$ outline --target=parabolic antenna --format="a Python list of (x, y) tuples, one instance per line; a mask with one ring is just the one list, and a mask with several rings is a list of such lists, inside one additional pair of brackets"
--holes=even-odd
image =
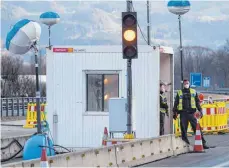
[(31, 48), (33, 44), (37, 42), (40, 38), (41, 32), (41, 28), (39, 24), (37, 22), (26, 19), (23, 19), (16, 23), (7, 35), (6, 40), (6, 47), (11, 53), (18, 54), (24, 54), (28, 52)]

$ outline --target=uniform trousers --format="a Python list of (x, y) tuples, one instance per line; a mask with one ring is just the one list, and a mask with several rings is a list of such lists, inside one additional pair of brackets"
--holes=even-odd
[[(194, 113), (185, 111), (184, 111), (180, 113), (180, 120), (181, 132), (182, 138), (184, 141), (188, 141), (187, 135), (188, 123), (190, 122), (192, 128), (194, 133), (196, 133), (197, 120), (194, 116)], [(202, 132), (200, 128), (203, 145), (204, 144), (207, 142), (205, 140)]]
[(160, 112), (160, 136), (164, 135), (164, 123), (165, 117), (165, 113)]

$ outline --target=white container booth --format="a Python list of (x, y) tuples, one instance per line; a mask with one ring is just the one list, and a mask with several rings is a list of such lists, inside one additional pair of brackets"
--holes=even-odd
[[(126, 88), (127, 84), (127, 63), (122, 57), (122, 46), (54, 46), (51, 50), (47, 49), (47, 104), (48, 120), (51, 132), (54, 138), (54, 143), (69, 147), (96, 147), (101, 146), (104, 128), (105, 127), (109, 128), (109, 108), (108, 106), (109, 98), (126, 98), (127, 90)], [(133, 110), (134, 119), (133, 126), (137, 138), (146, 138), (159, 136), (159, 84), (161, 79), (173, 83), (173, 52), (172, 48), (142, 46), (138, 46), (139, 53), (138, 58), (132, 61), (132, 77), (134, 105)], [(172, 97), (173, 90), (171, 86), (167, 96)], [(170, 129), (169, 124), (167, 124), (167, 134)]]

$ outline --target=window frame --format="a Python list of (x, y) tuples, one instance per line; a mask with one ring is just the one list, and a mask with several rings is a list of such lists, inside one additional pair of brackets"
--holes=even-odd
[[(118, 97), (120, 97), (121, 93), (121, 87), (120, 89), (121, 83), (121, 70), (85, 70), (84, 73), (84, 78), (85, 78), (84, 82), (83, 87), (86, 87), (83, 89), (84, 93), (84, 99), (85, 101), (84, 106), (83, 115), (88, 116), (105, 116), (109, 115), (109, 113), (108, 111), (104, 111), (104, 100), (102, 100), (102, 110), (100, 111), (88, 111), (88, 86), (87, 88), (88, 82), (88, 75), (102, 75), (102, 79), (104, 82), (104, 76), (107, 75), (118, 75)], [(102, 95), (104, 98), (104, 84), (103, 82), (102, 89)]]

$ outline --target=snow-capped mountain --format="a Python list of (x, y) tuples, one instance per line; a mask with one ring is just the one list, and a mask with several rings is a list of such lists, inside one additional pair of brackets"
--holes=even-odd
[[(60, 14), (61, 22), (51, 28), (51, 43), (54, 45), (88, 45), (121, 44), (121, 12), (126, 10), (126, 6), (125, 1), (100, 1), (92, 1), (88, 2), (82, 1), (71, 1), (67, 2), (63, 1), (6, 1), (1, 3), (1, 39), (5, 40), (7, 33), (13, 25), (19, 20), (23, 18), (33, 19), (39, 21), (39, 15), (44, 12), (49, 11), (54, 11)], [(182, 35), (184, 45), (200, 45), (212, 48), (215, 48), (224, 43), (229, 36), (228, 30), (229, 28), (229, 2), (225, 1), (209, 2), (193, 1), (190, 11), (182, 17)], [(167, 11), (166, 1), (151, 1), (151, 39), (153, 43), (173, 46), (177, 46), (179, 42), (178, 18)], [(134, 8), (138, 13), (138, 21), (145, 38), (147, 29), (146, 18), (146, 1), (133, 1)], [(48, 27), (42, 24), (41, 23), (42, 29), (40, 44), (44, 45), (48, 44)], [(139, 30), (138, 35), (138, 43), (141, 44), (147, 44), (146, 43)]]

